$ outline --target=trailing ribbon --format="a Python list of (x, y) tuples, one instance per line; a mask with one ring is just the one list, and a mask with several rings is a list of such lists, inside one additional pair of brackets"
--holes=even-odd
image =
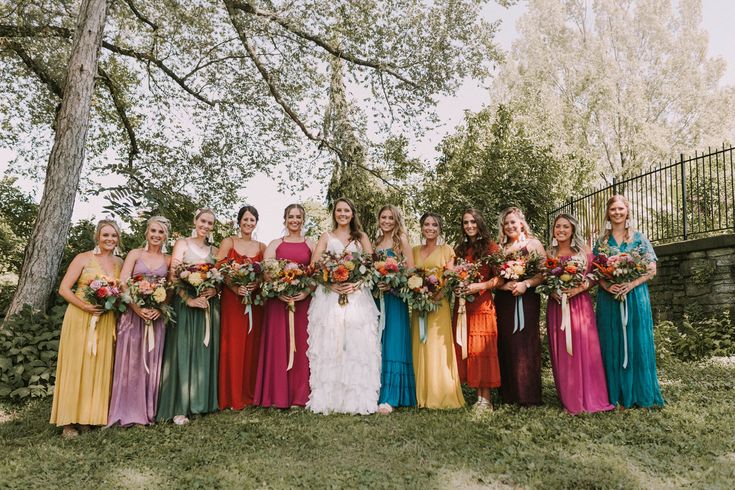
[(561, 298), (561, 324), (560, 328), (565, 334), (566, 351), (571, 356), (573, 356), (572, 341), (571, 316), (570, 314), (569, 299), (566, 293), (562, 293)]
[(421, 343), (426, 343), (427, 337), (427, 313), (422, 313), (419, 317), (419, 337)]
[(150, 373), (147, 363), (147, 353), (152, 351), (155, 346), (155, 337), (152, 320), (147, 319), (145, 320), (144, 335), (143, 345), (144, 347), (143, 356), (144, 366), (146, 373)]
[(207, 305), (204, 310), (205, 320), (205, 334), (203, 344), (208, 347), (210, 340), (211, 322), (209, 304), (207, 299)]
[(251, 333), (253, 324), (252, 319), (252, 306), (249, 302), (245, 307), (244, 313), (248, 316), (249, 321), (248, 334), (250, 334)]
[(98, 339), (96, 327), (98, 321), (100, 317), (97, 315), (92, 315), (89, 326), (88, 337), (88, 351), (92, 356), (96, 356), (97, 348), (97, 341)]
[(622, 298), (620, 301), (620, 309), (622, 329), (623, 339), (624, 358), (623, 359), (623, 368), (626, 369), (628, 364), (628, 355), (627, 336), (628, 314), (627, 297), (627, 293), (622, 296)]
[(380, 328), (379, 332), (382, 333), (384, 330), (386, 325), (386, 321), (385, 308), (386, 310), (384, 292), (380, 290), (379, 294), (380, 314)]
[(463, 296), (459, 298), (457, 323), (456, 326), (456, 338), (457, 344), (461, 347), (462, 357), (463, 360), (468, 357), (468, 327), (467, 323), (466, 300)]
[(290, 345), (289, 350), (289, 356), (288, 360), (287, 371), (291, 370), (293, 366), (294, 358), (294, 353), (296, 352), (295, 331), (295, 305), (294, 301), (290, 300), (287, 305), (288, 312), (289, 332), (289, 341)]
[(523, 331), (525, 324), (523, 302), (523, 296), (516, 296), (515, 308), (514, 315), (514, 327), (513, 334), (519, 331)]

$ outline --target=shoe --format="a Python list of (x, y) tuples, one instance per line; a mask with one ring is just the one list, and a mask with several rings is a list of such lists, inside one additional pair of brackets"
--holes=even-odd
[(393, 408), (390, 404), (386, 403), (383, 403), (378, 406), (378, 413), (383, 415), (387, 415), (391, 413), (394, 409)]
[(190, 420), (184, 415), (175, 415), (173, 419), (173, 423), (180, 426), (183, 425), (188, 424)]
[(63, 427), (62, 431), (61, 436), (64, 439), (73, 439), (79, 436), (79, 431), (71, 425), (68, 425)]
[(493, 409), (492, 405), (489, 400), (488, 400), (480, 396), (477, 401), (473, 406), (473, 410), (477, 412), (483, 412), (492, 411)]

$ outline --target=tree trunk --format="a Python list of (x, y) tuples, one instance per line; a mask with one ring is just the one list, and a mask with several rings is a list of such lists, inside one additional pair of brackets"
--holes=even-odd
[(82, 0), (64, 84), (61, 106), (56, 118), (54, 146), (51, 151), (47, 168), (43, 195), (39, 207), (39, 213), (24, 258), (17, 289), (7, 313), (6, 319), (18, 313), (26, 303), (36, 310), (45, 310), (51, 295), (66, 242), (85, 153), (85, 147), (99, 54), (108, 8), (108, 0)]

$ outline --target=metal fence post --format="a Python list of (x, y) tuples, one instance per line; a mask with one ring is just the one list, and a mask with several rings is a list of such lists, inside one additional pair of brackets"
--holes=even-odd
[(683, 237), (684, 241), (688, 239), (687, 209), (686, 169), (684, 155), (682, 152), (680, 155), (680, 161), (682, 180), (681, 187), (682, 191), (682, 195)]

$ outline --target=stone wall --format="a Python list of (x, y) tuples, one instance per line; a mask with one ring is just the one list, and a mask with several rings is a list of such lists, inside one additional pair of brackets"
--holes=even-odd
[(658, 258), (657, 275), (650, 283), (651, 296), (654, 320), (680, 320), (684, 313), (702, 313), (709, 316), (728, 308), (735, 319), (735, 234), (723, 235), (662, 245), (654, 247)]

